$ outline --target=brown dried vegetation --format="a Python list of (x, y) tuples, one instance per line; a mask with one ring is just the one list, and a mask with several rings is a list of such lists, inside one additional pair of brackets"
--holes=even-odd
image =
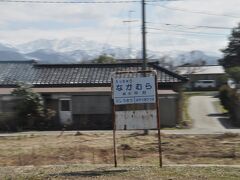
[[(81, 136), (67, 135), (58, 136), (52, 135), (40, 136), (34, 135), (11, 137), (0, 137), (0, 166), (14, 166), (33, 165), (37, 166), (41, 165), (70, 164), (113, 164), (113, 149), (112, 134), (108, 132), (109, 133), (82, 133)], [(162, 135), (163, 163), (168, 164), (240, 164), (240, 136), (236, 134), (224, 134), (222, 135)], [(117, 135), (117, 142), (118, 162), (124, 164), (153, 164), (151, 165), (158, 164), (158, 149), (157, 136), (156, 134), (144, 135), (136, 133), (121, 133)]]

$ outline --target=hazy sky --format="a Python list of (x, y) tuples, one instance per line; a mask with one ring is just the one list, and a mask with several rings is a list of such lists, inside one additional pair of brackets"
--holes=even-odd
[[(0, 2), (0, 42), (12, 44), (16, 44), (42, 38), (43, 39), (61, 39), (71, 37), (81, 37), (87, 40), (91, 40), (103, 43), (108, 43), (113, 45), (129, 47), (128, 34), (128, 23), (124, 22), (128, 19), (129, 11), (131, 11), (131, 20), (135, 20), (131, 24), (131, 43), (132, 47), (141, 49), (141, 3), (99, 4), (53, 4), (15, 3)], [(196, 49), (219, 54), (219, 49), (224, 48), (227, 44), (228, 38), (232, 28), (237, 26), (240, 21), (240, 0), (184, 0), (182, 1), (173, 1), (147, 2), (146, 8), (147, 24), (147, 48), (152, 50), (161, 51), (187, 51)], [(74, 0), (77, 1), (89, 1), (87, 0)], [(204, 27), (209, 25), (209, 28)]]

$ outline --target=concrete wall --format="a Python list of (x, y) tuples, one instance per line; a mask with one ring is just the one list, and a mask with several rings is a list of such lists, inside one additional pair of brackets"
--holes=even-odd
[(75, 114), (110, 114), (111, 112), (112, 107), (111, 102), (111, 97), (108, 95), (73, 95), (72, 98), (72, 113)]
[(168, 127), (175, 127), (177, 122), (177, 99), (176, 95), (172, 95), (170, 96), (160, 96), (159, 99), (160, 118), (160, 122), (161, 126)]
[(15, 111), (16, 103), (17, 103), (17, 99), (10, 95), (3, 95), (1, 96), (0, 97), (0, 112), (11, 112)]
[[(59, 120), (58, 107), (59, 109), (59, 98), (64, 97), (70, 97), (72, 100), (72, 114), (73, 124), (71, 128), (74, 129), (112, 129), (112, 112), (111, 95), (110, 91), (105, 93), (76, 93), (72, 94), (68, 93), (55, 94), (43, 94), (44, 101), (46, 106), (56, 111), (56, 125)], [(178, 95), (173, 93), (174, 94), (163, 94), (159, 95), (160, 114), (160, 118), (161, 126), (168, 127), (173, 127), (176, 125), (178, 117), (177, 116), (177, 111), (178, 107), (177, 103)], [(14, 106), (15, 102), (9, 97), (0, 97), (0, 112), (14, 111)]]
[[(83, 129), (112, 129), (112, 114), (111, 95), (72, 95), (72, 112), (73, 116), (74, 126)], [(166, 127), (172, 127), (176, 126), (177, 120), (177, 109), (178, 105), (177, 98), (177, 94), (166, 94), (159, 96), (160, 118), (161, 126)]]
[(110, 95), (106, 95), (98, 94), (100, 95), (92, 94), (87, 94), (83, 95), (73, 95), (72, 98), (72, 108), (73, 128), (76, 129), (96, 130), (111, 129), (112, 129), (112, 112), (111, 97)]
[(2, 96), (0, 96), (0, 113), (3, 112), (3, 105)]

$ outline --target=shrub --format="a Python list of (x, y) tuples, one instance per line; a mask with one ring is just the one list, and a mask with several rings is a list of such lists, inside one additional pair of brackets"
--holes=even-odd
[(230, 116), (233, 121), (238, 121), (236, 115), (236, 110), (240, 101), (240, 97), (236, 90), (235, 89), (231, 89), (228, 85), (224, 85), (220, 88), (219, 92), (219, 96), (221, 103), (224, 107), (227, 111), (228, 110)]
[(24, 85), (20, 85), (19, 87), (13, 90), (12, 95), (16, 97), (18, 99), (16, 107), (17, 123), (17, 127), (23, 130), (31, 130), (35, 129), (36, 130), (40, 130), (47, 129), (53, 125), (53, 122), (52, 117), (56, 116), (54, 111), (50, 109), (46, 109), (43, 104), (43, 100), (40, 94), (33, 92), (30, 86)]
[(240, 83), (240, 66), (236, 66), (236, 67), (227, 68), (226, 71), (230, 76), (232, 78), (236, 81), (234, 82)]
[(218, 88), (219, 86), (227, 84), (227, 82), (229, 78), (230, 77), (226, 74), (222, 75), (217, 78), (217, 84)]
[(230, 101), (229, 103), (230, 98), (231, 90), (228, 85), (223, 85), (222, 87), (221, 85), (219, 92), (219, 96), (221, 103), (224, 107), (225, 109), (229, 111), (230, 109), (230, 103), (229, 105)]

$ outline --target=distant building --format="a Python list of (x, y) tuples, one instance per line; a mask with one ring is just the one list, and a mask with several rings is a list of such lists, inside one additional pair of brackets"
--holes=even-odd
[[(194, 89), (196, 87), (195, 85), (200, 82), (205, 83), (215, 82), (217, 88), (218, 87), (221, 85), (223, 76), (225, 75), (225, 71), (223, 67), (218, 65), (199, 66), (194, 66), (188, 65), (190, 66), (181, 66), (177, 67), (176, 72), (177, 73), (182, 76), (189, 78), (189, 81), (187, 85), (186, 83), (186, 87), (190, 89)], [(209, 86), (212, 87), (212, 84)], [(208, 80), (210, 81), (207, 81)]]
[[(58, 124), (69, 124), (72, 129), (112, 129), (112, 115), (111, 92), (111, 74), (116, 71), (134, 71), (141, 70), (143, 64), (139, 63), (131, 63), (99, 64), (38, 64), (32, 61), (19, 62), (15, 61), (5, 62), (0, 62), (0, 113), (9, 112), (14, 112), (14, 99), (11, 95), (11, 91), (16, 87), (17, 83), (21, 82), (31, 84), (34, 91), (40, 93), (43, 97), (45, 106), (51, 108), (57, 112), (55, 119)], [(160, 114), (162, 126), (174, 126), (181, 120), (181, 112), (179, 111), (181, 104), (181, 97), (178, 91), (187, 80), (187, 79), (177, 74), (160, 67), (157, 63), (147, 63), (147, 70), (156, 70), (158, 79), (158, 93), (160, 105)]]

